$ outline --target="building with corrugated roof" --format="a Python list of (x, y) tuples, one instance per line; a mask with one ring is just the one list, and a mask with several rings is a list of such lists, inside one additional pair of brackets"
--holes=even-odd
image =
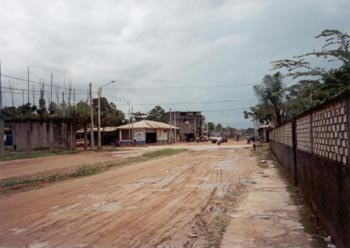
[(164, 123), (154, 121), (146, 120), (136, 122), (116, 127), (119, 131), (119, 141), (123, 144), (129, 144), (134, 141), (138, 144), (154, 144), (169, 143), (180, 140), (180, 128)]

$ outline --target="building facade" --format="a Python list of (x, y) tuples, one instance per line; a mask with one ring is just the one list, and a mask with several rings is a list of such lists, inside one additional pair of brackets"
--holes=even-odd
[(171, 112), (167, 112), (166, 115), (167, 122), (171, 125), (175, 126), (179, 128), (180, 128), (180, 140), (183, 141), (194, 141), (203, 137), (206, 132), (205, 125), (205, 118), (202, 114), (201, 111), (173, 111)]

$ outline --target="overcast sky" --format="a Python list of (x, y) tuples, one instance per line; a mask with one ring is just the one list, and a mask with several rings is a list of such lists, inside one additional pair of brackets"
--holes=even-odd
[[(208, 121), (236, 127), (251, 127), (251, 122), (243, 118), (242, 111), (257, 102), (251, 86), (260, 83), (265, 74), (272, 73), (270, 62), (277, 59), (287, 58), (320, 48), (322, 42), (313, 38), (324, 29), (337, 29), (344, 32), (350, 32), (350, 0), (267, 0), (167, 1), (116, 1), (58, 0), (54, 1), (14, 0), (1, 0), (0, 15), (0, 56), (3, 74), (24, 78), (27, 78), (27, 66), (30, 66), (30, 80), (49, 82), (51, 71), (54, 76), (54, 81), (63, 85), (66, 78), (66, 87), (71, 79), (74, 88), (86, 90), (90, 81), (94, 89), (114, 79), (118, 82), (103, 89), (103, 95), (116, 104), (122, 110), (126, 112), (128, 100), (135, 110), (148, 111), (157, 103), (167, 110), (202, 110)], [(16, 80), (12, 80), (16, 88), (26, 88), (26, 83)], [(5, 105), (11, 105), (10, 96), (4, 88)], [(77, 91), (76, 99), (86, 98), (86, 92)], [(22, 104), (22, 94), (15, 94), (16, 104)], [(8, 78), (2, 77), (3, 86), (8, 87)]]

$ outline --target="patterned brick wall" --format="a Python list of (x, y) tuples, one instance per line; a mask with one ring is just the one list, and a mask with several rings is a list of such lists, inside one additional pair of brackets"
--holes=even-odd
[(270, 135), (270, 139), (271, 139), (276, 142), (277, 142), (290, 146), (292, 146), (292, 123), (290, 122), (282, 126), (271, 131)]
[(326, 107), (313, 113), (312, 121), (313, 135), (313, 152), (318, 155), (346, 164), (348, 155), (348, 141), (347, 126), (346, 105), (346, 101), (344, 100)]
[(297, 149), (308, 152), (311, 152), (311, 130), (310, 119), (310, 115), (308, 115), (297, 119), (296, 123), (297, 143)]
[[(314, 154), (345, 164), (347, 163), (349, 154), (348, 153), (349, 149), (348, 145), (349, 141), (347, 126), (346, 100), (341, 100), (341, 101), (328, 105), (305, 116), (301, 117), (296, 120), (296, 132), (297, 148), (298, 150)], [(282, 126), (271, 131), (270, 134), (270, 139), (275, 142), (281, 143), (292, 147), (292, 123), (290, 122)]]

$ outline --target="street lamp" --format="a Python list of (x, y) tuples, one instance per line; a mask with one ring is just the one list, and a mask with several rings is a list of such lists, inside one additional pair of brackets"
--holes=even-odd
[(110, 82), (105, 84), (100, 87), (99, 86), (98, 93), (98, 150), (101, 150), (102, 147), (101, 142), (101, 113), (100, 108), (101, 102), (102, 88), (116, 82), (115, 80), (114, 80)]

